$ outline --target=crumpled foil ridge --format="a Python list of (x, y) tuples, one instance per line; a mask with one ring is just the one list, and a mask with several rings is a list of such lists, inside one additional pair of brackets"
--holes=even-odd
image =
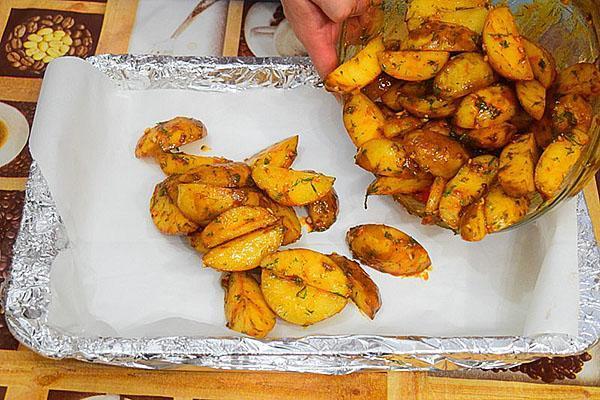
[[(46, 356), (56, 358), (75, 358), (80, 360), (133, 367), (157, 369), (183, 364), (222, 369), (242, 369), (308, 372), (330, 374), (345, 374), (363, 370), (435, 370), (509, 367), (544, 356), (570, 355), (584, 352), (600, 338), (600, 252), (595, 240), (592, 225), (583, 196), (579, 195), (577, 207), (580, 292), (579, 333), (577, 337), (565, 335), (542, 335), (534, 337), (387, 337), (372, 335), (315, 336), (294, 339), (259, 340), (247, 337), (159, 337), (155, 338), (79, 337), (70, 335), (46, 324), (50, 300), (50, 270), (57, 253), (69, 247), (68, 236), (39, 166), (34, 162), (31, 168), (20, 232), (15, 245), (11, 274), (6, 286), (5, 309), (7, 324), (14, 336), (25, 345)], [(112, 78), (121, 88), (131, 90), (170, 88), (201, 90), (235, 90), (263, 87), (291, 88), (306, 85), (320, 85), (320, 80), (307, 60), (282, 58), (255, 60), (184, 57), (103, 55), (90, 58), (90, 63)]]

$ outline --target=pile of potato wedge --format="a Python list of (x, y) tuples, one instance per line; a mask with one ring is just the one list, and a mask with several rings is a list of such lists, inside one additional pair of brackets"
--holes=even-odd
[(502, 230), (522, 220), (539, 199), (550, 201), (561, 192), (571, 171), (590, 141), (589, 131), (594, 120), (590, 99), (600, 93), (600, 73), (596, 65), (588, 63), (575, 64), (559, 72), (551, 53), (541, 45), (522, 36), (508, 7), (491, 7), (487, 0), (411, 0), (406, 14), (407, 36), (391, 48), (386, 48), (381, 35), (372, 39), (359, 52), (328, 75), (325, 80), (326, 89), (344, 96), (343, 121), (350, 138), (357, 148), (356, 164), (377, 176), (367, 190), (367, 195), (391, 195), (411, 212), (423, 218), (423, 223), (440, 225), (461, 233), (463, 240), (480, 241), (488, 234)]

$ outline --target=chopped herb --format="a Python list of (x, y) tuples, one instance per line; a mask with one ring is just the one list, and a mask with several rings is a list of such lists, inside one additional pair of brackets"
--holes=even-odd
[(540, 61), (538, 63), (539, 67), (543, 70), (545, 70), (546, 66), (546, 62), (542, 59), (540, 59)]
[(305, 285), (301, 290), (296, 293), (296, 297), (298, 297), (304, 299), (306, 298), (307, 294), (307, 289)]
[(507, 40), (504, 40), (500, 42), (500, 44), (503, 48), (507, 48), (511, 46), (510, 45)]

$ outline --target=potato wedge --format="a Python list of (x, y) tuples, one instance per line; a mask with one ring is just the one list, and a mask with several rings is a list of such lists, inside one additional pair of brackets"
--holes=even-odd
[(313, 231), (322, 232), (327, 230), (336, 222), (339, 210), (339, 202), (337, 194), (333, 188), (331, 191), (322, 198), (313, 203), (309, 203), (306, 207), (308, 216), (307, 221)]
[(212, 248), (235, 238), (276, 223), (278, 219), (271, 211), (263, 207), (249, 206), (241, 206), (235, 208), (229, 209), (218, 216), (207, 225), (201, 233), (201, 237), (204, 243), (207, 248)]
[(398, 104), (402, 106), (407, 111), (416, 117), (425, 118), (444, 118), (456, 113), (459, 102), (455, 101), (448, 101), (439, 99), (433, 95), (429, 95), (424, 97), (414, 97), (402, 95), (398, 95), (397, 100)]
[(274, 253), (282, 245), (283, 239), (283, 227), (280, 223), (252, 232), (234, 239), (211, 249), (203, 256), (203, 261), (204, 265), (221, 271), (246, 271), (258, 267), (263, 259), (270, 254)]
[(433, 182), (431, 186), (425, 207), (425, 213), (430, 214), (436, 214), (439, 207), (439, 204), (447, 183), (447, 179), (440, 177), (436, 177)]
[(518, 132), (523, 132), (531, 130), (533, 123), (539, 121), (535, 121), (526, 111), (519, 107), (516, 114), (509, 122), (516, 127)]
[(251, 176), (251, 170), (246, 164), (237, 162), (231, 162), (223, 164), (218, 164), (202, 165), (188, 171), (184, 174), (178, 176), (174, 176), (174, 181), (181, 183), (203, 183), (215, 186), (229, 188), (238, 188), (252, 185)]
[(447, 184), (439, 205), (439, 216), (450, 228), (456, 230), (459, 226), (461, 210), (472, 203), (480, 197), (495, 179), (498, 169), (498, 160), (495, 156), (489, 155), (483, 155), (472, 159), (460, 169), (456, 176), (449, 180)]
[(534, 174), (535, 166), (539, 156), (533, 132), (519, 136), (502, 150), (499, 160), (498, 180), (504, 191), (509, 195), (515, 197), (527, 197), (535, 192)]
[(294, 209), (291, 207), (280, 205), (264, 195), (260, 195), (260, 206), (269, 209), (274, 215), (280, 219), (284, 229), (284, 234), (283, 245), (288, 245), (300, 239), (302, 231), (302, 227)]
[[(489, 12), (487, 8), (478, 7), (476, 8), (471, 8), (459, 9), (452, 11), (440, 12), (429, 17), (428, 19), (434, 21), (439, 21), (464, 26), (479, 35), (482, 34), (486, 18)], [(408, 22), (410, 31), (416, 29), (415, 20), (409, 20)]]
[(533, 70), (524, 46), (523, 40), (519, 32), (513, 15), (508, 7), (498, 7), (491, 10), (488, 15), (483, 30), (483, 45), (488, 57), (488, 61), (494, 70), (506, 78), (513, 80), (530, 80), (534, 79)]
[(384, 225), (368, 224), (351, 228), (346, 235), (346, 239), (354, 258), (369, 266), (382, 272), (397, 276), (418, 276), (430, 267), (431, 261), (426, 251), (416, 240), (395, 228)]
[(168, 195), (164, 181), (156, 185), (150, 203), (150, 213), (153, 221), (158, 230), (164, 234), (171, 235), (187, 234), (196, 231), (199, 226), (186, 217), (181, 212)]
[(300, 138), (296, 135), (285, 139), (266, 148), (244, 161), (251, 167), (258, 165), (269, 165), (284, 168), (289, 168), (296, 158), (297, 154), (298, 139)]
[(222, 280), (222, 285), (225, 291), (224, 308), (228, 328), (241, 333), (258, 338), (263, 338), (275, 327), (276, 316), (267, 304), (265, 300), (259, 285), (249, 272), (233, 272), (225, 275)]
[(374, 102), (380, 100), (382, 95), (386, 93), (389, 89), (396, 81), (395, 79), (385, 73), (381, 73), (376, 79), (360, 90), (362, 93)]
[(497, 125), (510, 120), (516, 115), (518, 103), (513, 90), (507, 86), (501, 85), (495, 85), (472, 93), (462, 99), (454, 118), (454, 124), (462, 128), (471, 129), (485, 128), (493, 125)]
[(215, 164), (226, 164), (231, 162), (230, 160), (219, 157), (211, 157), (194, 155), (182, 153), (172, 153), (162, 152), (156, 155), (156, 159), (162, 171), (167, 175), (184, 174), (198, 167)]
[(425, 131), (436, 133), (443, 136), (447, 137), (451, 137), (453, 128), (447, 121), (443, 120), (432, 120), (423, 125), (422, 130)]
[(345, 273), (349, 281), (352, 291), (350, 295), (351, 300), (353, 301), (361, 312), (372, 320), (381, 306), (381, 300), (378, 287), (369, 276), (361, 267), (359, 264), (345, 257), (335, 253), (328, 255)]
[(345, 101), (343, 113), (343, 121), (346, 129), (353, 143), (358, 147), (371, 139), (384, 137), (382, 130), (385, 123), (385, 118), (382, 112), (374, 102), (360, 92), (356, 92), (347, 97)]
[(524, 110), (536, 120), (541, 120), (545, 112), (546, 100), (546, 90), (542, 84), (536, 80), (529, 81), (518, 81), (515, 86), (518, 99)]
[(591, 126), (593, 115), (593, 110), (591, 105), (582, 95), (572, 94), (562, 96), (558, 99), (552, 110), (552, 123), (554, 135), (570, 133), (574, 128), (584, 132), (588, 132)]
[(485, 204), (483, 199), (481, 199), (476, 202), (466, 207), (460, 219), (460, 233), (462, 238), (466, 241), (474, 242), (483, 240), (487, 233), (486, 227), (485, 208)]
[(261, 276), (261, 289), (265, 299), (270, 308), (276, 313), (279, 318), (291, 323), (303, 326), (308, 326), (329, 318), (343, 310), (347, 303), (347, 298), (306, 284), (292, 278), (281, 278), (269, 270), (263, 268)]
[(540, 121), (535, 121), (532, 126), (531, 129), (534, 135), (536, 143), (540, 148), (544, 149), (554, 140), (553, 123), (550, 109), (546, 108), (546, 113)]
[(386, 176), (404, 176), (412, 172), (406, 162), (407, 156), (400, 142), (390, 139), (382, 138), (380, 139), (374, 139), (367, 142), (360, 147), (355, 157), (356, 164), (362, 168), (377, 175)]
[(523, 44), (528, 58), (534, 74), (534, 78), (541, 83), (543, 87), (547, 89), (550, 88), (556, 79), (557, 75), (556, 63), (552, 55), (544, 48), (539, 44), (537, 44), (523, 37), (522, 38)]
[(470, 144), (476, 147), (489, 150), (494, 150), (503, 148), (512, 138), (517, 131), (516, 127), (510, 123), (504, 121), (504, 123), (484, 128), (469, 130), (466, 133), (466, 138)]
[(382, 37), (378, 36), (370, 41), (366, 46), (353, 57), (341, 65), (328, 75), (325, 80), (325, 86), (327, 90), (340, 93), (349, 93), (353, 91), (364, 87), (375, 79), (382, 72), (377, 58), (377, 54), (385, 50)]
[(570, 94), (588, 96), (595, 96), (600, 94), (600, 72), (596, 66), (596, 65), (589, 63), (579, 63), (569, 67), (560, 72), (557, 81), (557, 92), (560, 94)]
[(474, 52), (478, 50), (479, 35), (465, 26), (449, 23), (437, 21), (428, 21), (416, 29), (409, 32), (407, 39), (401, 43), (401, 50), (436, 51), (459, 52)]
[(402, 106), (397, 102), (397, 98), (401, 93), (401, 89), (404, 84), (401, 82), (396, 82), (383, 94), (381, 96), (381, 100), (384, 105), (388, 108), (394, 111), (398, 112), (403, 110)]
[(452, 58), (437, 75), (434, 80), (433, 87), (434, 94), (443, 99), (451, 100), (463, 97), (473, 92), (487, 87), (493, 84), (496, 80), (494, 71), (482, 55), (477, 53), (462, 53)]
[(435, 176), (439, 176), (448, 179), (454, 176), (462, 166), (466, 163), (469, 158), (469, 154), (460, 143), (448, 137), (433, 132), (422, 130), (417, 130), (408, 134), (403, 138), (402, 143), (406, 152), (419, 166), (423, 170), (430, 173)]
[(176, 117), (168, 121), (160, 122), (154, 127), (145, 130), (144, 134), (139, 140), (136, 146), (135, 154), (137, 158), (150, 157), (155, 156), (162, 151), (167, 152), (178, 148), (186, 144), (199, 140), (206, 136), (207, 132), (206, 128), (201, 121), (185, 117)]
[[(409, 24), (409, 29), (413, 29), (416, 27), (420, 26), (423, 21), (431, 18), (439, 14), (454, 12), (459, 10), (463, 10), (479, 8), (484, 8), (488, 6), (488, 0), (447, 0), (443, 1), (435, 0), (413, 0), (408, 3), (408, 8), (406, 14), (406, 19)], [(411, 21), (413, 22), (411, 27)]]
[(366, 196), (377, 195), (409, 194), (419, 192), (425, 190), (430, 187), (433, 181), (433, 177), (428, 174), (420, 174), (420, 176), (406, 177), (378, 177), (371, 183), (367, 189)]
[(517, 198), (507, 195), (499, 185), (494, 185), (484, 197), (485, 205), (484, 211), (485, 215), (486, 227), (488, 233), (496, 232), (504, 229), (518, 222), (526, 215), (529, 208), (529, 201), (524, 197)]
[(582, 151), (582, 146), (564, 137), (560, 137), (545, 148), (535, 168), (535, 184), (537, 189), (545, 199), (553, 198), (560, 190), (564, 181), (579, 158)]
[(207, 253), (210, 249), (205, 246), (204, 242), (201, 237), (201, 231), (197, 231), (190, 234), (189, 234), (187, 238), (190, 245), (195, 250), (200, 254), (203, 255)]
[(322, 198), (332, 189), (335, 178), (314, 172), (300, 171), (266, 165), (255, 167), (252, 171), (252, 177), (257, 186), (266, 192), (271, 199), (280, 204), (288, 206), (299, 206), (308, 204), (316, 201)]
[(424, 81), (433, 78), (442, 69), (449, 59), (450, 53), (443, 51), (385, 51), (378, 54), (378, 58), (383, 72), (397, 79), (408, 81)]
[(403, 136), (405, 134), (411, 131), (419, 128), (423, 125), (423, 121), (420, 119), (410, 115), (403, 113), (402, 114), (391, 117), (387, 119), (383, 127), (383, 134), (386, 138), (390, 139)]

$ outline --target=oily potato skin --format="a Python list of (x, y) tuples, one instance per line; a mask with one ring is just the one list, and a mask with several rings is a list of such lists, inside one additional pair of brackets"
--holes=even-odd
[(476, 129), (489, 127), (493, 125), (497, 125), (510, 120), (516, 115), (518, 102), (512, 89), (507, 86), (501, 85), (497, 85), (476, 91), (463, 98), (454, 117), (454, 123), (459, 127), (467, 129)]
[(174, 180), (180, 183), (203, 183), (215, 186), (229, 188), (238, 188), (252, 185), (251, 176), (251, 170), (246, 164), (237, 162), (230, 162), (223, 164), (212, 164), (199, 166), (186, 172), (186, 173), (175, 177)]
[(382, 129), (385, 122), (385, 118), (379, 107), (366, 96), (359, 92), (355, 92), (346, 98), (343, 111), (343, 120), (346, 130), (355, 146), (360, 146), (371, 139), (383, 137)]
[(413, 116), (406, 114), (402, 114), (387, 118), (385, 123), (383, 127), (383, 134), (386, 138), (390, 139), (403, 136), (405, 134), (413, 130), (418, 129), (423, 126), (422, 120)]
[(345, 273), (352, 289), (350, 296), (351, 300), (356, 304), (360, 311), (372, 320), (374, 319), (377, 312), (381, 306), (381, 300), (378, 287), (369, 276), (361, 267), (359, 264), (345, 257), (335, 253), (328, 255)]
[(401, 43), (401, 50), (434, 51), (459, 52), (476, 52), (478, 47), (479, 35), (468, 28), (460, 25), (438, 21), (428, 21), (416, 29), (409, 32), (408, 38)]
[(182, 213), (174, 203), (169, 196), (164, 181), (156, 185), (150, 203), (150, 213), (153, 221), (158, 230), (164, 234), (171, 235), (187, 234), (196, 231), (199, 226), (182, 214)]
[(533, 72), (535, 79), (541, 83), (543, 87), (547, 89), (550, 88), (557, 78), (557, 72), (555, 60), (551, 54), (544, 48), (540, 45), (532, 42), (522, 36), (523, 44)]
[(545, 149), (554, 139), (553, 124), (551, 112), (547, 106), (545, 114), (540, 121), (535, 121), (532, 126), (531, 129), (534, 135), (536, 143), (540, 148)]
[(267, 209), (262, 207), (250, 206), (242, 206), (228, 210), (221, 214), (209, 223), (200, 234), (206, 248), (212, 248), (235, 238), (265, 227), (269, 226), (277, 222), (278, 218)]
[(537, 189), (546, 200), (552, 198), (557, 194), (561, 187), (563, 182), (581, 155), (582, 150), (582, 146), (573, 141), (564, 137), (560, 137), (545, 148), (536, 166), (535, 173), (535, 184)]
[(383, 72), (397, 79), (408, 81), (424, 81), (433, 78), (442, 69), (449, 59), (449, 52), (439, 51), (385, 51), (378, 54), (378, 58)]
[(408, 134), (404, 137), (402, 142), (407, 153), (419, 166), (423, 170), (430, 173), (435, 176), (439, 176), (448, 179), (454, 176), (462, 166), (466, 163), (469, 158), (469, 154), (461, 144), (450, 138), (431, 131), (423, 130), (417, 130)]
[(491, 10), (488, 14), (483, 31), (483, 46), (488, 56), (488, 60), (493, 69), (506, 78), (513, 80), (532, 80), (534, 76), (532, 68), (529, 59), (525, 50), (524, 44), (515, 22), (513, 15), (508, 7), (498, 7)]
[(331, 191), (322, 198), (313, 203), (309, 203), (306, 207), (308, 216), (307, 221), (313, 231), (318, 232), (322, 232), (327, 230), (336, 222), (339, 210), (339, 202), (337, 194), (333, 188)]
[(480, 148), (490, 150), (502, 149), (512, 138), (517, 131), (516, 127), (510, 123), (506, 122), (504, 123), (484, 128), (469, 130), (466, 133), (466, 137), (471, 145)]
[(283, 245), (288, 245), (300, 239), (302, 232), (302, 228), (296, 213), (292, 207), (284, 206), (277, 203), (263, 195), (260, 195), (259, 205), (270, 210), (276, 217), (280, 219), (284, 229), (284, 234)]
[(385, 50), (382, 37), (378, 36), (370, 41), (365, 47), (353, 57), (338, 67), (327, 76), (324, 83), (327, 90), (340, 93), (348, 93), (366, 86), (375, 79), (382, 71), (376, 55)]
[(552, 110), (552, 123), (553, 131), (555, 135), (568, 133), (575, 129), (588, 132), (591, 126), (593, 115), (593, 110), (591, 105), (583, 96), (575, 94), (561, 96), (557, 101)]
[(367, 189), (366, 196), (375, 195), (386, 195), (407, 194), (416, 193), (427, 189), (433, 183), (433, 177), (428, 174), (420, 174), (415, 176), (403, 177), (378, 177), (371, 183)]
[(214, 164), (226, 164), (232, 161), (219, 157), (211, 157), (194, 155), (182, 153), (170, 153), (162, 152), (155, 157), (162, 171), (167, 175), (178, 175), (188, 173), (189, 171), (202, 166)]
[(369, 266), (382, 272), (397, 276), (418, 276), (430, 267), (431, 261), (425, 249), (411, 237), (396, 229), (385, 225), (368, 224), (354, 227), (348, 231), (346, 239), (354, 258)]
[(519, 136), (502, 150), (499, 160), (498, 180), (504, 191), (509, 195), (515, 197), (523, 197), (531, 195), (535, 192), (534, 172), (536, 163), (539, 157), (537, 147), (533, 133), (519, 135)]
[(475, 53), (462, 53), (452, 58), (437, 75), (434, 80), (433, 87), (433, 92), (443, 99), (451, 100), (463, 97), (474, 91), (485, 88), (493, 84), (496, 80), (493, 70), (481, 54)]
[(483, 199), (480, 200), (466, 207), (460, 219), (460, 233), (463, 240), (472, 242), (481, 241), (487, 235), (485, 212), (485, 205)]
[(498, 160), (495, 156), (489, 155), (474, 157), (465, 165), (460, 169), (456, 176), (449, 180), (447, 184), (439, 205), (439, 216), (450, 228), (456, 230), (459, 226), (461, 212), (462, 208), (469, 205), (479, 198), (495, 179), (498, 169)]
[(227, 274), (223, 277), (222, 284), (225, 292), (224, 301), (225, 314), (228, 328), (241, 333), (258, 338), (263, 338), (275, 327), (276, 316), (267, 304), (265, 300), (259, 285), (249, 272), (233, 272)]
[(297, 156), (297, 149), (299, 136), (295, 135), (274, 144), (262, 150), (246, 160), (244, 161), (251, 167), (258, 165), (268, 165), (285, 168), (290, 168)]
[(197, 231), (188, 235), (187, 238), (188, 242), (192, 248), (202, 255), (206, 254), (210, 249), (206, 247), (203, 240), (202, 239), (201, 235), (201, 231)]
[(436, 177), (433, 182), (430, 188), (430, 192), (425, 206), (425, 213), (429, 214), (433, 214), (437, 212), (441, 198), (447, 183), (447, 179), (440, 177)]
[(304, 171), (298, 171), (284, 168), (274, 167), (268, 165), (256, 166), (252, 171), (252, 177), (259, 188), (265, 191), (271, 199), (280, 204), (288, 206), (302, 206), (316, 201), (320, 199), (330, 192), (334, 184), (335, 178), (312, 172)]
[(560, 94), (570, 94), (588, 96), (595, 96), (600, 94), (600, 72), (594, 64), (588, 63), (580, 63), (569, 67), (560, 72), (557, 81), (557, 92)]
[(437, 14), (451, 12), (461, 10), (479, 8), (483, 8), (488, 6), (488, 0), (447, 0), (443, 1), (435, 0), (413, 0), (409, 2), (406, 14), (406, 20), (409, 21), (416, 19), (417, 20), (414, 26), (409, 26), (409, 29), (413, 29), (421, 24), (421, 22)]
[(536, 120), (541, 120), (544, 115), (546, 103), (546, 90), (542, 84), (536, 80), (532, 80), (530, 81), (520, 81), (515, 83), (516, 92), (518, 99), (524, 110)]
[[(453, 11), (442, 12), (432, 15), (427, 19), (434, 21), (439, 21), (453, 24), (462, 25), (481, 36), (486, 18), (489, 12), (487, 8), (477, 7), (475, 8), (458, 9)], [(409, 29), (413, 30), (417, 28), (412, 20), (409, 20)]]
[(274, 252), (280, 247), (283, 241), (283, 228), (281, 224), (276, 224), (265, 228), (261, 229), (236, 238), (232, 240), (211, 249), (203, 256), (203, 263), (207, 266), (222, 271), (246, 271), (258, 267), (262, 259)]
[(398, 104), (414, 116), (422, 118), (444, 118), (450, 116), (456, 112), (459, 103), (456, 101), (448, 101), (439, 99), (433, 95), (429, 95), (424, 97), (415, 97), (403, 95), (398, 95), (397, 100)]
[(528, 198), (522, 197), (518, 198), (507, 195), (499, 185), (494, 185), (484, 197), (485, 205), (484, 211), (485, 215), (486, 227), (488, 233), (496, 232), (504, 229), (520, 221), (527, 213), (529, 206)]
[(135, 154), (137, 158), (155, 156), (162, 151), (167, 152), (178, 148), (186, 144), (199, 140), (206, 136), (207, 132), (206, 128), (202, 122), (198, 120), (186, 117), (176, 117), (168, 121), (160, 122), (154, 127), (145, 130), (144, 134), (139, 140), (136, 146)]
[(356, 164), (362, 168), (376, 175), (385, 176), (404, 176), (411, 172), (406, 162), (407, 156), (401, 142), (390, 139), (382, 138), (371, 140), (359, 147), (355, 158)]

